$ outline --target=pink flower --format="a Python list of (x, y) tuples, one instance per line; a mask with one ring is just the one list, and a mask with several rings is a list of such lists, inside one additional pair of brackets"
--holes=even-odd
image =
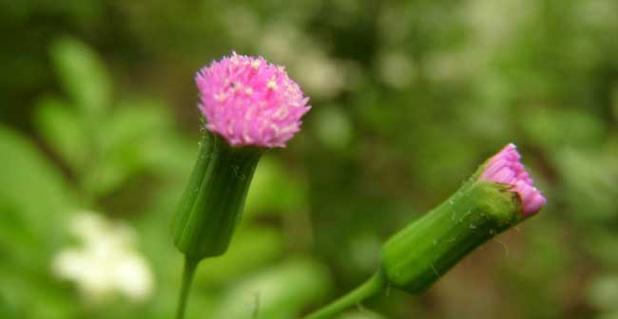
[(533, 181), (523, 165), (520, 161), (521, 157), (514, 144), (510, 143), (499, 152), (488, 160), (484, 170), (479, 179), (493, 182), (510, 185), (512, 190), (516, 192), (519, 196), (521, 201), (524, 216), (529, 216), (539, 211), (545, 204), (546, 200), (539, 190), (533, 186)]
[(222, 58), (199, 71), (196, 76), (196, 83), (200, 93), (200, 109), (207, 121), (206, 128), (224, 138), (233, 146), (282, 147), (300, 130), (301, 118), (310, 108), (308, 104), (308, 98), (304, 96), (298, 84), (289, 78), (283, 67), (268, 63), (264, 58), (238, 55), (234, 52), (231, 56)]

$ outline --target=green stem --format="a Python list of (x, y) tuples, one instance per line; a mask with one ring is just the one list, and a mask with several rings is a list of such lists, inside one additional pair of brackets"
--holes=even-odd
[(381, 272), (375, 274), (360, 286), (345, 295), (325, 306), (306, 316), (305, 319), (325, 319), (332, 318), (339, 313), (353, 306), (358, 305), (363, 301), (380, 293), (385, 287), (385, 281)]
[(191, 284), (192, 283), (195, 271), (200, 260), (199, 260), (186, 256), (185, 258), (183, 274), (180, 294), (177, 308), (176, 319), (183, 319), (185, 315), (185, 311)]

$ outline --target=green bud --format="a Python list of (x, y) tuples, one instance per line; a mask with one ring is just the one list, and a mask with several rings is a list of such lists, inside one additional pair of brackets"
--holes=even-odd
[(261, 154), (261, 150), (253, 147), (232, 147), (223, 139), (217, 135), (205, 131), (200, 146), (199, 154), (188, 185), (181, 199), (180, 206), (175, 217), (173, 228), (174, 242), (177, 248), (192, 260), (200, 260), (204, 258), (221, 255), (226, 251), (243, 208), (247, 192), (256, 166)]
[(423, 291), (472, 250), (496, 235), (522, 220), (520, 201), (515, 193), (508, 190), (507, 186), (495, 183), (478, 181), (474, 177), (446, 201), (390, 238), (382, 248), (382, 271), (390, 285), (412, 293)]

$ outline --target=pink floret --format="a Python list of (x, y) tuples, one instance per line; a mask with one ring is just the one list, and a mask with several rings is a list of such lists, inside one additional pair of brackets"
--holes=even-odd
[(520, 161), (521, 157), (514, 144), (509, 144), (490, 159), (479, 179), (493, 182), (510, 185), (512, 188), (520, 197), (524, 216), (529, 216), (539, 211), (545, 204), (546, 200), (540, 191), (533, 186), (533, 182), (525, 168)]
[(300, 130), (302, 116), (310, 109), (308, 98), (304, 96), (298, 84), (289, 78), (283, 67), (268, 63), (264, 58), (233, 54), (221, 59), (200, 70), (196, 76), (196, 83), (200, 93), (200, 103), (199, 107), (206, 119), (206, 128), (224, 138), (233, 146), (285, 147), (287, 142)]

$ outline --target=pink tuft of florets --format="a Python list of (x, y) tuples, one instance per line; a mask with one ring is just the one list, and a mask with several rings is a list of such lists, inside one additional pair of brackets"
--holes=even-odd
[(282, 147), (300, 130), (301, 118), (310, 108), (308, 104), (308, 98), (304, 96), (298, 84), (289, 78), (284, 68), (267, 62), (263, 57), (255, 57), (238, 55), (234, 52), (231, 56), (225, 57), (200, 70), (196, 76), (196, 83), (200, 93), (200, 102), (199, 107), (207, 121), (206, 128), (224, 138), (233, 146)]
[(480, 179), (493, 182), (510, 185), (512, 188), (520, 197), (524, 216), (529, 216), (539, 211), (545, 204), (546, 200), (540, 191), (533, 186), (533, 182), (525, 168), (521, 162), (521, 156), (517, 150), (515, 145), (511, 143), (506, 146), (495, 155), (488, 160), (484, 170), (480, 175)]

